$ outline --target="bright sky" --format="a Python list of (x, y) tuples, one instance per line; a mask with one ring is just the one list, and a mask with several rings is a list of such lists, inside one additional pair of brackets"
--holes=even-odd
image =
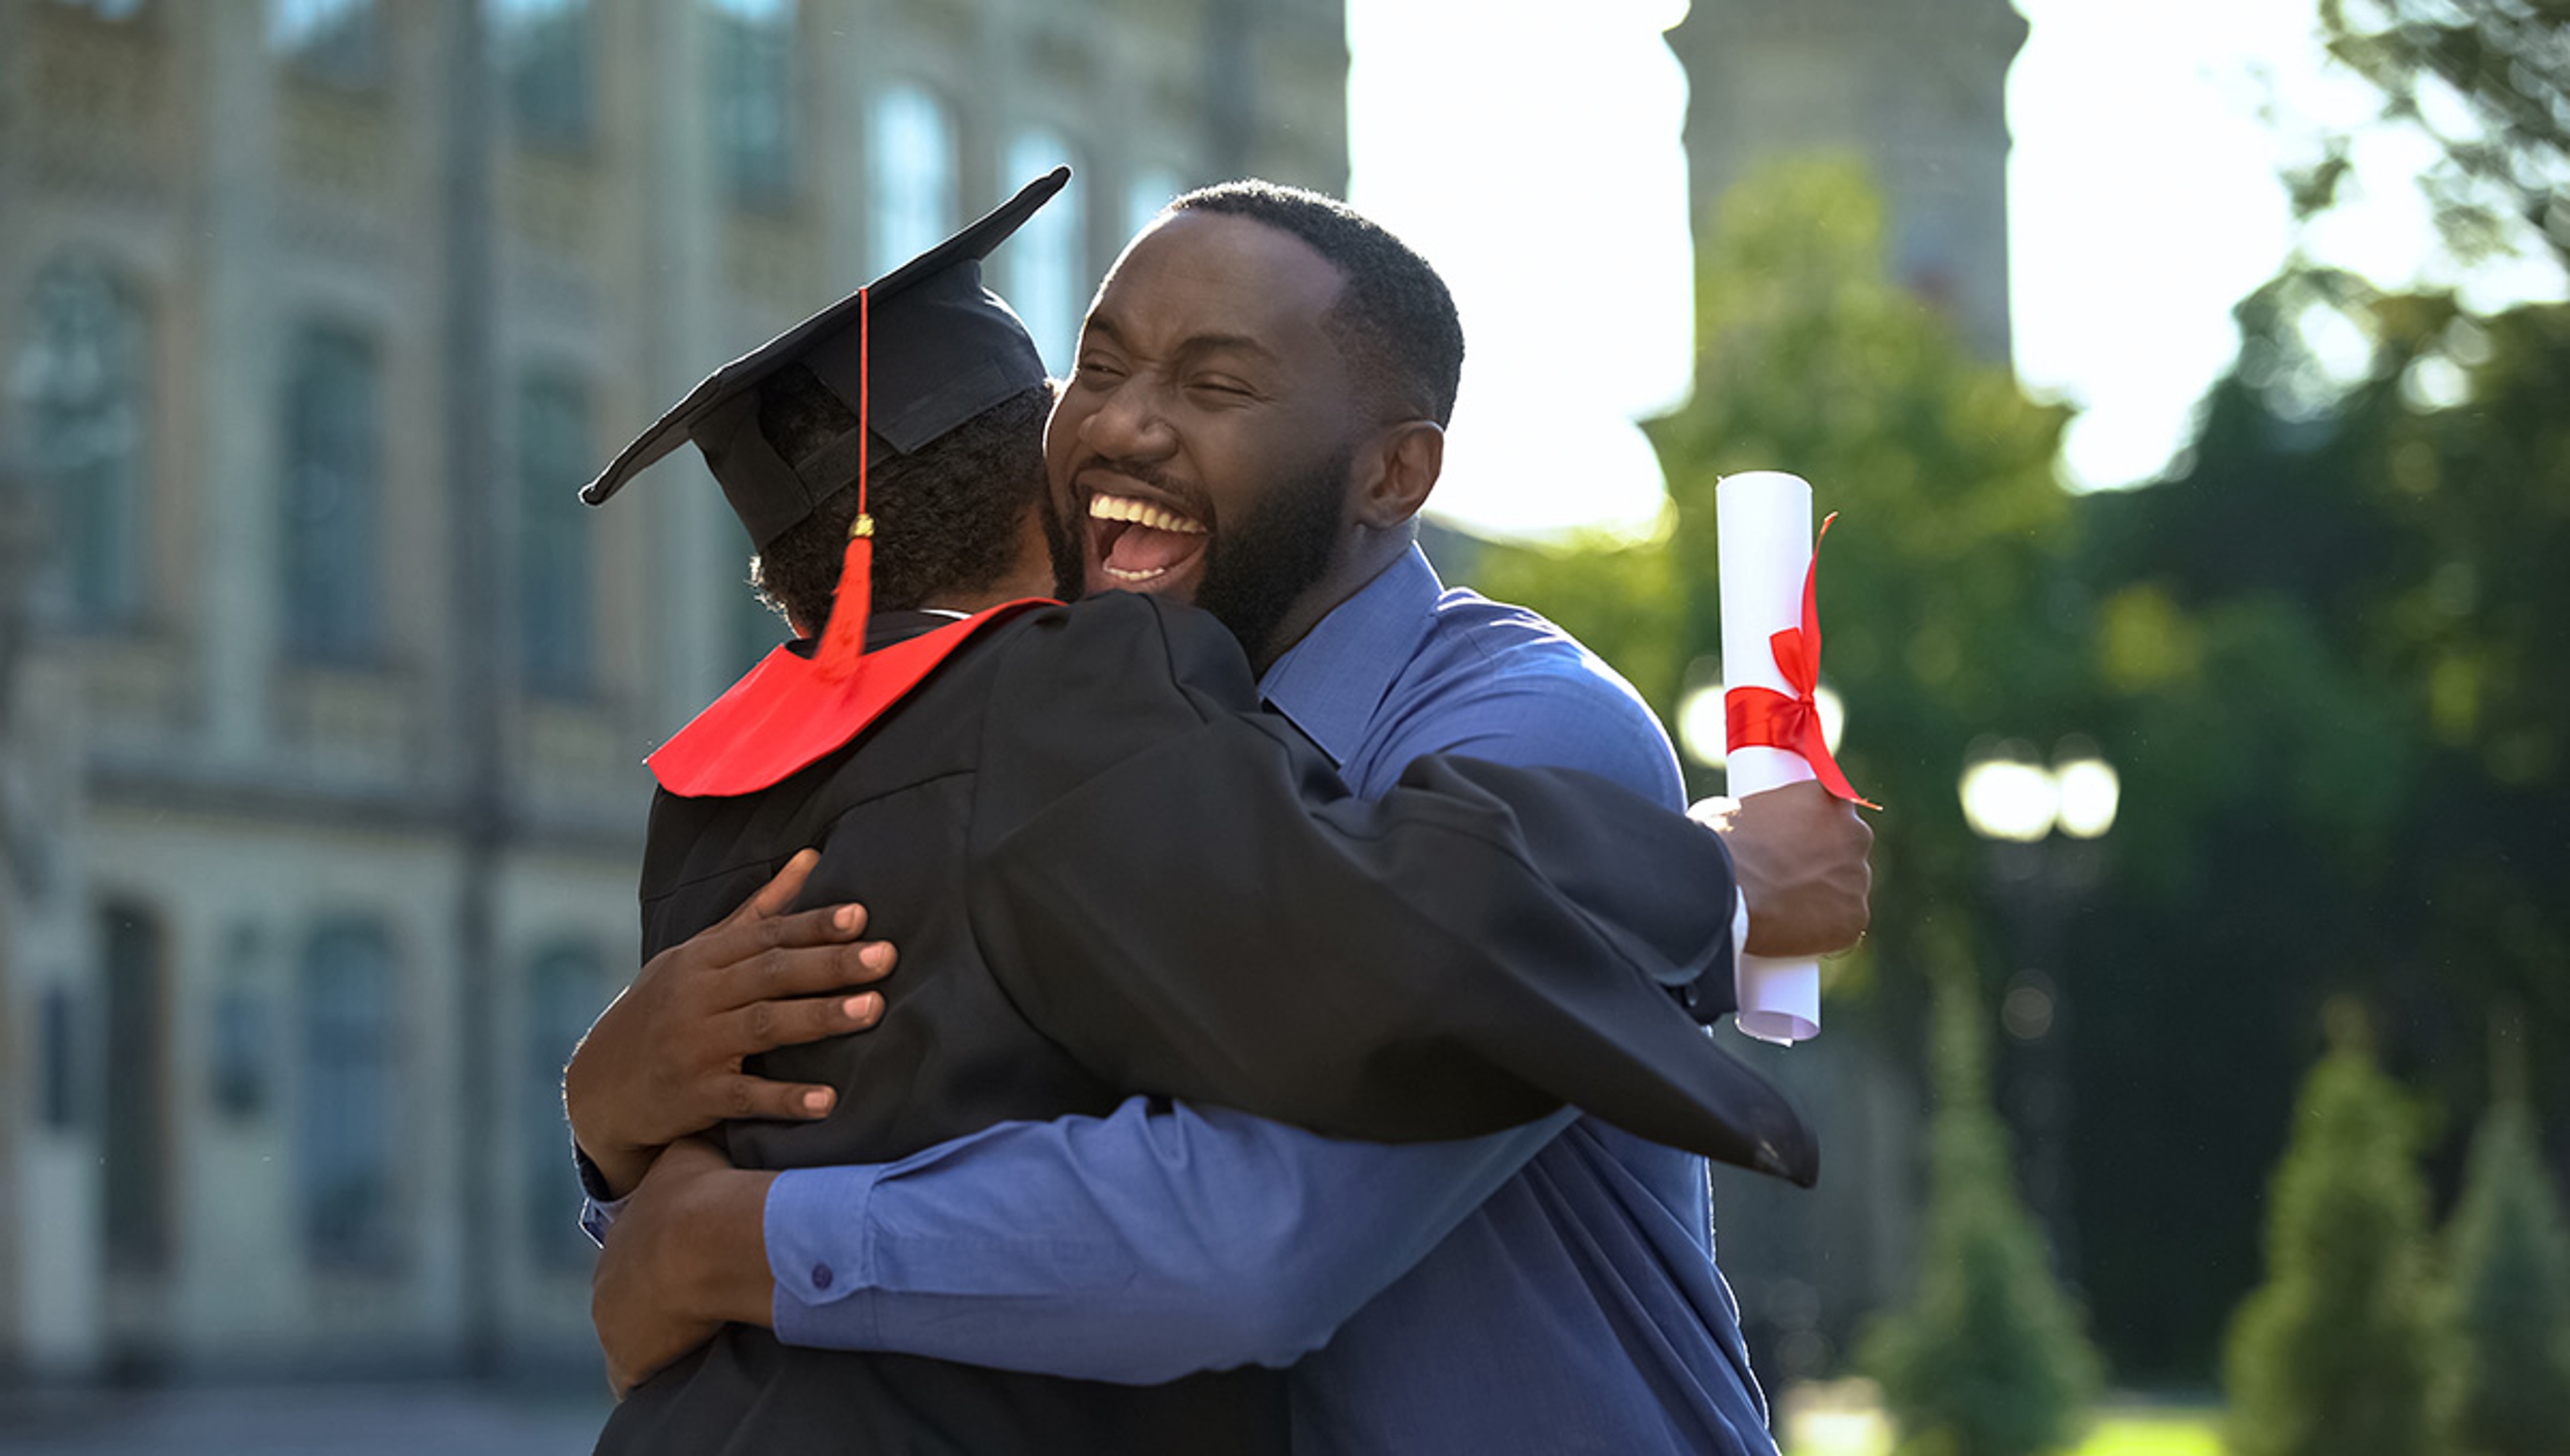
[[(1584, 525), (1646, 527), (1661, 502), (1657, 465), (1631, 420), (1665, 410), (1684, 395), (1691, 342), (1683, 149), (1685, 77), (1658, 34), (1684, 17), (1686, 0), (1350, 0), (1352, 201), (1405, 235), (1441, 267), (1458, 296), (1472, 350), (1436, 511), (1476, 530), (1522, 536)], [(2012, 306), (2016, 363), (2030, 389), (2083, 407), (2065, 448), (2066, 477), (2079, 487), (2115, 487), (2151, 478), (2186, 439), (2194, 404), (2234, 355), (2233, 303), (2275, 273), (2290, 244), (2279, 173), (2317, 126), (2367, 116), (2370, 90), (2327, 66), (2314, 35), (2315, 0), (2017, 0), (2033, 27), (2009, 80)], [(2356, 200), (2316, 234), (2317, 253), (2392, 285), (2417, 280), (2433, 234), (2409, 180), (2425, 160), (2424, 144), (2382, 136), (2357, 153)], [(1563, 303), (1560, 282), (1603, 272), (1670, 300), (1648, 316), (1605, 317)], [(2482, 305), (2562, 290), (2548, 264), (2529, 264), (2465, 294)]]

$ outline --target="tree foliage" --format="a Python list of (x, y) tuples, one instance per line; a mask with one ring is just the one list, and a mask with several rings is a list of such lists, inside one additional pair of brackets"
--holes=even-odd
[[(2309, 1056), (2299, 1033), (2331, 995), (2352, 991), (2383, 1011), (2383, 1050), (2448, 1107), (2480, 1101), (2487, 1007), (2500, 1000), (2525, 1004), (2538, 1106), (2565, 1090), (2551, 1071), (2570, 1047), (2570, 309), (2544, 304), (2476, 318), (2445, 295), (2386, 294), (2346, 275), (2302, 269), (2244, 301), (2239, 363), (2209, 396), (2194, 447), (2162, 485), (2082, 503), (2083, 571), (2099, 593), (2097, 732), (2129, 788), (2114, 839), (2120, 873), (2086, 927), (2079, 1097), (2097, 1154), (2076, 1166), (2089, 1244), (2133, 1251), (2089, 1272), (2096, 1308), (2147, 1367), (2182, 1375), (2187, 1350), (2208, 1338), (2250, 1259), (2246, 1221), (2207, 1192), (2254, 1180), (2274, 1149), (2265, 1138), (2205, 1139), (2191, 1130), (2260, 1124), (2291, 1097), (2285, 1070)], [(2353, 375), (2326, 364), (2311, 342), (2324, 325), (2351, 327), (2371, 346)], [(2152, 1088), (2143, 1117), (2119, 1121), (2104, 1104), (2137, 1084)], [(2169, 1036), (2171, 1007), (2224, 1007)]]
[(1652, 543), (1491, 549), (1475, 569), (1476, 585), (1541, 609), (1591, 643), (1669, 717), (1688, 666), (1720, 651), (1714, 488), (1721, 476), (1754, 469), (1788, 470), (1813, 482), (1817, 510), (1841, 512), (1821, 566), (1826, 678), (1847, 703), (1849, 727), (1840, 758), (1859, 787), (1888, 808), (1878, 820), (1876, 929), (1863, 964), (1924, 965), (1910, 934), (1936, 913), (1951, 916), (1978, 901), (1975, 843), (1961, 822), (1952, 787), (1969, 744), (1994, 726), (2048, 740), (2075, 725), (2087, 600), (2069, 572), (2069, 507), (2053, 469), (2066, 410), (2030, 401), (2005, 365), (1976, 358), (1938, 311), (1894, 282), (1887, 265), (1883, 201), (1857, 163), (1803, 161), (1774, 165), (1735, 185), (1699, 255), (1697, 368), (1690, 402), (1647, 426), (1669, 484), (1672, 527)]
[[(2570, 262), (2570, 2), (2548, 0), (2321, 0), (2322, 29), (2333, 54), (2374, 83), (2383, 95), (2386, 118), (2423, 127), (2437, 140), (2445, 161), (2421, 179), (2449, 246), (2466, 259), (2496, 250), (2526, 231)], [(2347, 157), (2343, 139), (2308, 179), (2300, 202), (2307, 210), (2327, 205)]]
[(2541, 1159), (2531, 1118), (2522, 1102), (2505, 1098), (2490, 1109), (2474, 1139), (2464, 1191), (2446, 1234), (2450, 1289), (2450, 1359), (2438, 1377), (2435, 1402), (2438, 1449), (2464, 1456), (2559, 1456), (2570, 1451), (2570, 1242), (2557, 1192)]
[(2420, 1130), (2416, 1113), (2353, 1035), (2314, 1067), (2296, 1107), (2293, 1138), (2271, 1184), (2266, 1242), (2267, 1280), (2243, 1304), (2231, 1330), (2223, 1374), (2229, 1407), (2228, 1448), (2237, 1456), (2414, 1456), (2424, 1450), (2434, 1327), (2428, 1270), (2426, 1185), (2415, 1160)]
[[(1647, 426), (1670, 486), (1668, 531), (1641, 546), (1487, 551), (1474, 584), (1535, 605), (1595, 645), (1673, 719), (1680, 684), (1715, 679), (1720, 645), (1714, 487), (1720, 476), (1752, 469), (1786, 469), (1813, 482), (1817, 510), (1840, 512), (1820, 565), (1825, 677), (1848, 707), (1841, 758), (1858, 787), (1878, 802), (1873, 932), (1858, 955), (1828, 964), (1834, 1062), (1860, 1061), (1870, 1048), (1905, 1064), (1918, 1055), (1930, 963), (1988, 972), (1990, 995), (2006, 967), (1989, 932), (1982, 846), (1962, 823), (1954, 785), (1972, 740), (1995, 730), (2049, 742), (2084, 723), (2086, 595), (2071, 572), (2071, 508), (2053, 469), (2067, 410), (2030, 401), (2003, 364), (1976, 356), (1937, 309), (1897, 285), (1887, 263), (1884, 203), (1856, 164), (1827, 160), (1783, 163), (1742, 180), (1698, 248), (1698, 360), (1690, 402)], [(1763, 1217), (1809, 1219), (1808, 1205), (1772, 1206), (1765, 1190), (1725, 1190), (1735, 1230), (1755, 1230)], [(1711, 793), (1720, 779), (1698, 770), (1696, 789)]]
[[(2271, 1169), (2323, 1004), (2351, 992), (2380, 1012), (2381, 1052), (2439, 1106), (2481, 1102), (2487, 1007), (2502, 999), (2526, 1008), (2530, 1105), (2558, 1118), (2570, 1105), (2570, 306), (2537, 305), (2477, 316), (2442, 294), (2389, 294), (2345, 274), (2299, 266), (2243, 301), (2239, 360), (2207, 398), (2193, 444), (2158, 486), (2069, 499), (2051, 473), (2063, 412), (2031, 402), (1885, 275), (1880, 205), (1853, 168), (1805, 166), (1768, 173), (1737, 187), (1701, 254), (1699, 378), (1688, 406), (1649, 427), (1671, 484), (1674, 525), (1659, 545), (1519, 557), (1512, 589), (1597, 640), (1665, 712), (1684, 664), (1718, 651), (1711, 490), (1722, 473), (1792, 469), (1841, 517), (1821, 568), (1827, 675), (1850, 706), (1844, 762), (1879, 802), (1875, 930), (1866, 953), (1835, 965), (1842, 1029), (1852, 982), (1873, 1025), (1912, 1025), (1940, 936), (1992, 969), (1980, 852), (1954, 806), (1953, 777), (1973, 737), (2091, 734), (2123, 774), (2109, 875), (2069, 922), (2059, 984), (2075, 1018), (2070, 1182), (2086, 1263), (2080, 1272), (2098, 1334), (2127, 1379), (2201, 1380), (2240, 1292), (2258, 1278), (2258, 1216), (2237, 1196)], [(2364, 341), (2354, 367), (2317, 346), (2329, 328)]]
[(1937, 978), (1931, 1056), (1936, 1094), (1930, 1137), (1929, 1199), (1916, 1298), (1911, 1307), (1879, 1321), (1867, 1338), (1863, 1362), (1876, 1374), (1900, 1435), (1896, 1456), (2025, 1456), (2064, 1449), (2077, 1438), (2100, 1374), (2074, 1307), (2051, 1276), (2043, 1236), (2015, 1193), (2008, 1135), (1992, 1107), (1987, 1070), (1987, 1013), (1975, 987), (1963, 975), (1943, 974)]
[(1964, 915), (1978, 898), (1976, 844), (1962, 823), (1952, 787), (1969, 743), (1995, 725), (2048, 740), (2069, 726), (2064, 685), (2073, 681), (2086, 602), (2066, 574), (2068, 508), (2053, 466), (2067, 411), (2029, 401), (2005, 365), (1975, 358), (1943, 315), (1894, 282), (1886, 262), (1883, 202), (1857, 164), (1828, 161), (1783, 164), (1746, 178), (1729, 192), (1699, 258), (1697, 361), (1690, 403), (1647, 427), (1664, 467), (1676, 518), (1670, 538), (1688, 654), (1708, 658), (1720, 650), (1714, 487), (1722, 476), (1754, 469), (1786, 470), (1813, 482), (1816, 510), (1841, 513), (1820, 564), (1826, 678), (1846, 701), (1848, 727), (1840, 757), (1858, 787), (1879, 803), (1873, 965), (1915, 970), (1928, 960), (1916, 937), (1934, 914)]

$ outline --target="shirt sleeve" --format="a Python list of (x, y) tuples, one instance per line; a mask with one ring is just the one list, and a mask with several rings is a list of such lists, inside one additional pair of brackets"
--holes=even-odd
[(1400, 724), (1381, 758), (1402, 765), (1433, 754), (1461, 755), (1519, 768), (1571, 768), (1591, 773), (1670, 810), (1686, 809), (1684, 784), (1672, 746), (1645, 704), (1614, 678), (1569, 669), (1568, 663), (1547, 661), (1541, 667), (1496, 676)]
[[(1530, 670), (1492, 675), (1466, 696), (1403, 728), (1394, 738), (1387, 760), (1402, 764), (1431, 753), (1459, 754), (1516, 767), (1576, 767), (1669, 808), (1686, 809), (1684, 780), (1668, 738), (1641, 699), (1612, 675), (1570, 668), (1569, 658), (1555, 657)], [(1676, 988), (1681, 1006), (1708, 1026), (1738, 1003), (1739, 957), (1750, 924), (1745, 896), (1732, 887), (1733, 928), (1728, 955), (1693, 982)]]
[(1224, 1109), (1132, 1097), (1106, 1117), (1003, 1124), (887, 1165), (785, 1170), (772, 1185), (764, 1216), (776, 1334), (792, 1345), (896, 1351), (1055, 1375), (1141, 1384), (1250, 1363), (1281, 1367), (1320, 1347), (1358, 1307), (1414, 1265), (1575, 1116), (1568, 1111), (1489, 1138), (1396, 1147), (1339, 1141)]
[(578, 1222), (581, 1229), (595, 1244), (603, 1248), (609, 1233), (626, 1206), (628, 1199), (616, 1197), (609, 1188), (604, 1174), (575, 1141), (572, 1148), (575, 1169), (584, 1197)]

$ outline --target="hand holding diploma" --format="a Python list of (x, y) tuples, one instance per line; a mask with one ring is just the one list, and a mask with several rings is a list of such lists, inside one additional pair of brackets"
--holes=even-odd
[[(1791, 474), (1756, 472), (1725, 478), (1717, 488), (1722, 656), (1728, 726), (1727, 770), (1730, 795), (1741, 803), (1726, 826), (1752, 925), (1746, 946), (1804, 951), (1817, 941), (1854, 940), (1866, 923), (1871, 833), (1841, 801), (1864, 803), (1837, 768), (1825, 744), (1814, 704), (1820, 651), (1810, 486)], [(1737, 1024), (1748, 1035), (1787, 1044), (1818, 1033), (1819, 972), (1812, 954), (1743, 954), (1739, 971)], [(1751, 807), (1751, 797), (1816, 781), (1819, 785)]]

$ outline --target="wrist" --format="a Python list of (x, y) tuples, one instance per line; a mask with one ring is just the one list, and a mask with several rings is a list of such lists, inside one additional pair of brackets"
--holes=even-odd
[(678, 1231), (691, 1268), (684, 1295), (692, 1313), (708, 1319), (769, 1327), (773, 1319), (774, 1280), (767, 1258), (764, 1222), (766, 1196), (776, 1176), (774, 1172), (725, 1169), (703, 1175), (689, 1188), (683, 1223)]
[(631, 1196), (647, 1172), (655, 1150), (616, 1146), (592, 1141), (575, 1133), (575, 1151), (587, 1166), (583, 1169), (585, 1190), (594, 1201), (610, 1202)]

